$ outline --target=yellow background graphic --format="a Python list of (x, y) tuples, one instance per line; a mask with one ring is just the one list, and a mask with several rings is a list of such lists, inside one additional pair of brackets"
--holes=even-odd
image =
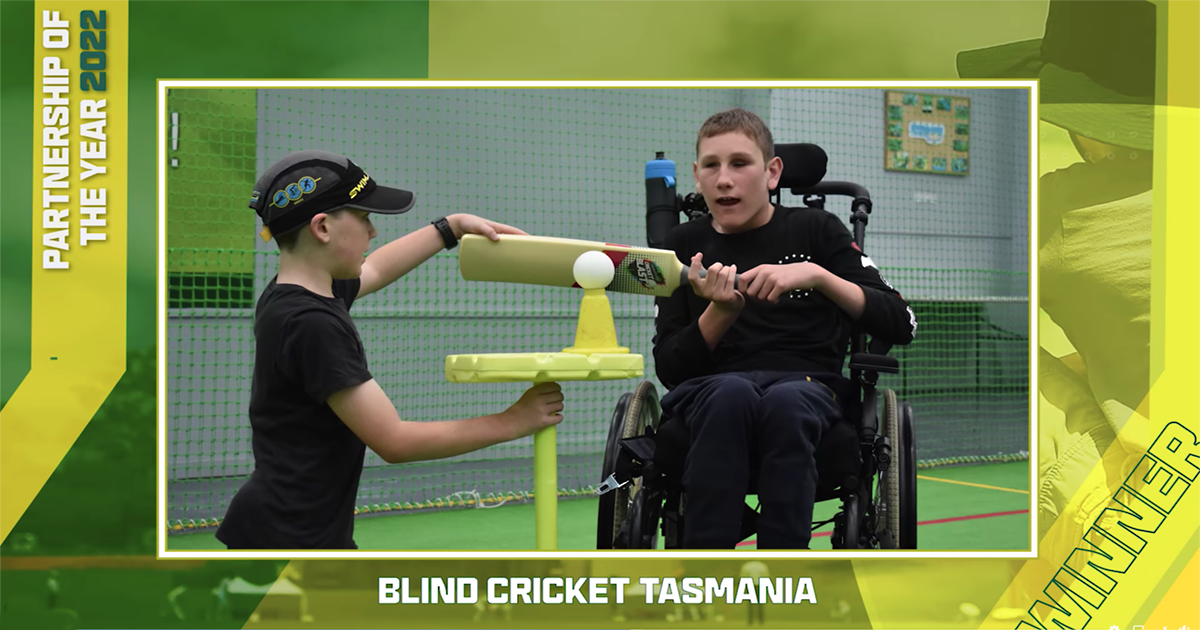
[[(65, 207), (70, 209), (70, 249), (62, 253), (70, 269), (42, 270), (43, 230), (40, 211), (34, 221), (30, 372), (4, 408), (0, 444), (4, 490), (0, 502), (0, 536), (6, 537), (124, 373), (126, 345), (126, 228), (128, 132), (128, 8), (126, 2), (69, 3), (37, 2), (35, 11), (39, 21), (44, 11), (56, 11), (69, 22), (70, 46), (63, 49), (43, 49), (39, 30), (35, 46), (35, 79), (40, 82), (44, 57), (61, 57), (70, 79), (70, 172), (68, 188), (53, 191), (70, 197)], [(82, 91), (79, 86), (81, 10), (106, 13), (106, 91), (100, 92)], [(106, 172), (80, 182), (81, 100), (105, 98)], [(80, 197), (82, 189), (106, 189), (105, 240), (79, 245)], [(38, 211), (42, 197), (42, 93), (35, 90), (34, 180), (32, 184)]]

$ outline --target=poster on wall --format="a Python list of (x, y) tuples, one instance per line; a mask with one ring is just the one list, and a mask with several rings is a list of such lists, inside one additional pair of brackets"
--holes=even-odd
[(970, 98), (897, 91), (885, 91), (885, 170), (964, 176), (969, 174), (970, 124)]

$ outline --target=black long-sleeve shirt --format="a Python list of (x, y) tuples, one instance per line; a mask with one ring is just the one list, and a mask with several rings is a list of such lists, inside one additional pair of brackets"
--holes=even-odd
[[(710, 352), (697, 321), (709, 304), (686, 285), (669, 297), (656, 299), (656, 332), (653, 351), (658, 379), (670, 389), (695, 376), (742, 371), (778, 371), (841, 375), (854, 322), (844, 310), (817, 290), (796, 290), (782, 297), (775, 303), (749, 299), (733, 325)], [(705, 268), (717, 262), (737, 265), (739, 274), (763, 264), (815, 263), (838, 276), (863, 288), (865, 307), (858, 322), (867, 334), (898, 346), (912, 341), (917, 327), (915, 316), (900, 294), (883, 279), (871, 259), (855, 245), (845, 223), (824, 209), (776, 207), (771, 220), (764, 226), (736, 234), (720, 234), (713, 228), (711, 215), (672, 228), (665, 243), (686, 266), (694, 254), (702, 251)]]

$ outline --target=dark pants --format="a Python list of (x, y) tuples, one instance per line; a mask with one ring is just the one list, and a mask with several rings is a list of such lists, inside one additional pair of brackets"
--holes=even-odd
[(748, 604), (748, 625), (753, 626), (756, 622), (760, 626), (765, 625), (765, 604), (760, 603), (756, 604)]
[(752, 466), (757, 466), (757, 490), (761, 511), (757, 522), (758, 548), (806, 549), (810, 540), (817, 481), (814, 453), (824, 431), (843, 415), (834, 393), (826, 386), (797, 373), (751, 372), (714, 375), (688, 380), (662, 398), (662, 409), (687, 423), (692, 441), (685, 465), (683, 484), (687, 496), (683, 543), (684, 548), (733, 549), (740, 540), (742, 510), (750, 484)]

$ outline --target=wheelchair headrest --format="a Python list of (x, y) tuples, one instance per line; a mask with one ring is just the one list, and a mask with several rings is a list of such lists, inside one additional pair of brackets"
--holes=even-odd
[(777, 187), (770, 192), (774, 193), (777, 189), (810, 188), (821, 182), (826, 174), (828, 156), (822, 148), (814, 144), (801, 143), (775, 144), (775, 152), (783, 163), (783, 171)]

